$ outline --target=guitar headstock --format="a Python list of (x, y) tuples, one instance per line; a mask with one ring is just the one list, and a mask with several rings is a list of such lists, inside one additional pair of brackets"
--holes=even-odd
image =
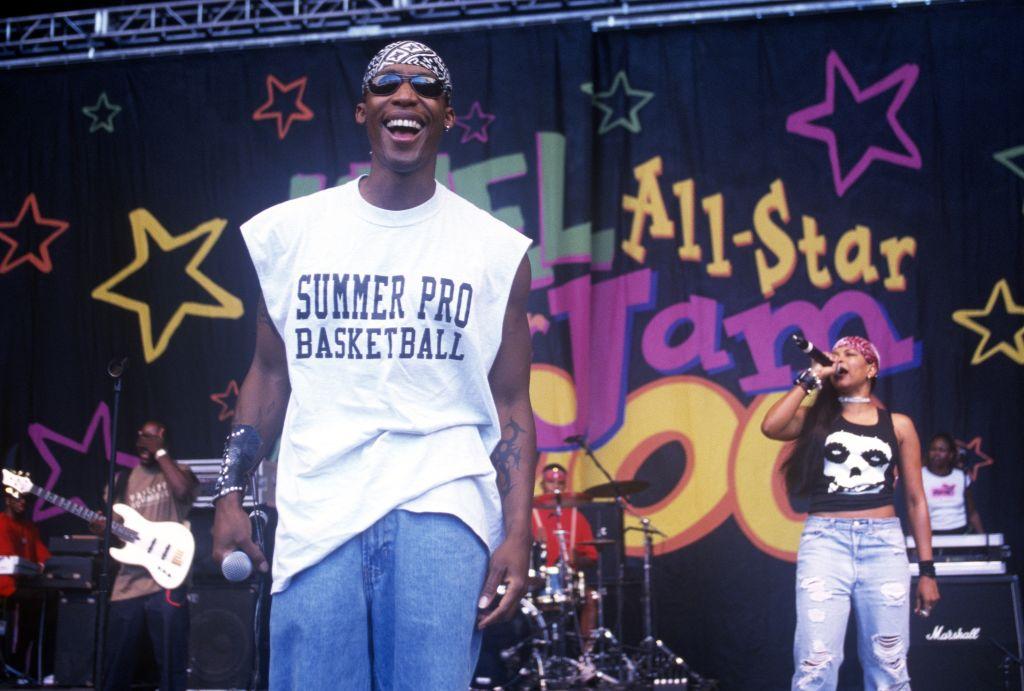
[(8, 493), (18, 496), (23, 493), (30, 493), (32, 489), (33, 484), (28, 473), (23, 471), (18, 471), (2, 469), (3, 483), (6, 486)]

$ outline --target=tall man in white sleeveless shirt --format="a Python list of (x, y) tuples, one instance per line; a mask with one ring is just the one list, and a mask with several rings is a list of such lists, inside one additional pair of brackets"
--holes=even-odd
[[(401, 40), (382, 49), (368, 65), (354, 119), (367, 130), (372, 156), (371, 172), (359, 180), (267, 209), (241, 227), (261, 285), (255, 355), (241, 390), (219, 480), (213, 545), (217, 558), (241, 548), (263, 572), (269, 565), (251, 540), (249, 520), (240, 507), (241, 486), (281, 432), (277, 493), (279, 515), (273, 569), (270, 684), (274, 689), (467, 689), (479, 649), (479, 629), (512, 615), (524, 590), (530, 541), (530, 500), (536, 457), (534, 426), (528, 393), (531, 346), (526, 311), (530, 282), (527, 238), (434, 182), (436, 159), (442, 134), (454, 124), (451, 77), (440, 56), (422, 43)], [(503, 599), (495, 596), (500, 583), (508, 588)]]

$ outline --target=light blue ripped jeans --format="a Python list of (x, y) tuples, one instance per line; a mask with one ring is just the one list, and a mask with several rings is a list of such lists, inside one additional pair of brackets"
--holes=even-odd
[(871, 519), (859, 518), (826, 518), (811, 515), (807, 518), (798, 551), (796, 592), (797, 625), (794, 643), (795, 671), (791, 689), (801, 691), (836, 688), (839, 668), (843, 658), (844, 638), (852, 602), (856, 617), (859, 655), (864, 675), (865, 691), (910, 690), (906, 659), (909, 640), (910, 577), (904, 537), (898, 518)]

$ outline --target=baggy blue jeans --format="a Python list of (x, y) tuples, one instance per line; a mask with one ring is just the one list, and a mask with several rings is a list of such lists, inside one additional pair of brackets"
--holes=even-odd
[(270, 628), (270, 688), (275, 691), (356, 690), (400, 690), (463, 691), (469, 687), (479, 651), (480, 635), (476, 628), (477, 605), (489, 558), (486, 546), (463, 522), (451, 515), (394, 510), (317, 564), (297, 574), (286, 589), (273, 597)]
[(808, 516), (798, 550), (796, 593), (797, 623), (794, 645), (794, 673), (792, 690), (836, 689), (851, 603), (855, 611), (858, 635), (858, 648), (866, 690), (910, 690), (906, 656), (909, 643), (910, 578), (904, 537), (898, 518), (873, 519), (831, 518)]

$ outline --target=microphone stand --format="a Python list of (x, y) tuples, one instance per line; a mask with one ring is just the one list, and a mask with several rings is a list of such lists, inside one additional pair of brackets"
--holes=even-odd
[(119, 413), (124, 373), (127, 367), (127, 357), (120, 361), (115, 359), (108, 363), (107, 374), (114, 379), (111, 424), (111, 436), (106, 495), (104, 514), (106, 518), (103, 534), (99, 586), (96, 595), (97, 600), (96, 643), (94, 655), (94, 687), (101, 690), (104, 685), (104, 669), (110, 589), (110, 569), (111, 563), (110, 550), (112, 534), (116, 460), (117, 454)]
[[(253, 623), (253, 650), (252, 689), (255, 691), (261, 688), (263, 659), (262, 652), (262, 643), (265, 624), (269, 586), (268, 574), (257, 571), (255, 575), (256, 589), (256, 599)], [(266, 546), (264, 528), (269, 519), (262, 507), (257, 475), (255, 472), (250, 479), (253, 499), (253, 509), (249, 517), (253, 519), (253, 535), (256, 543), (262, 553), (266, 556)]]
[(652, 606), (653, 600), (652, 568), (653, 556), (653, 534), (665, 535), (656, 529), (647, 518), (641, 518), (642, 527), (636, 528), (630, 527), (625, 530), (642, 532), (644, 537), (643, 585), (642, 600), (644, 637), (638, 647), (640, 651), (637, 666), (641, 678), (653, 682), (661, 675), (670, 674), (674, 677), (679, 674), (690, 677), (696, 682), (700, 683), (700, 678), (681, 657), (668, 648), (661, 639), (655, 637)]
[[(609, 484), (615, 489), (615, 503), (619, 508), (622, 514), (628, 513), (637, 516), (628, 506), (620, 489), (620, 485), (600, 462), (585, 440), (581, 438), (577, 440), (578, 445), (607, 479)], [(622, 534), (623, 539), (618, 561), (618, 568), (616, 588), (616, 631), (618, 640), (622, 640), (623, 598), (623, 591), (625, 576), (625, 532), (623, 529)]]

